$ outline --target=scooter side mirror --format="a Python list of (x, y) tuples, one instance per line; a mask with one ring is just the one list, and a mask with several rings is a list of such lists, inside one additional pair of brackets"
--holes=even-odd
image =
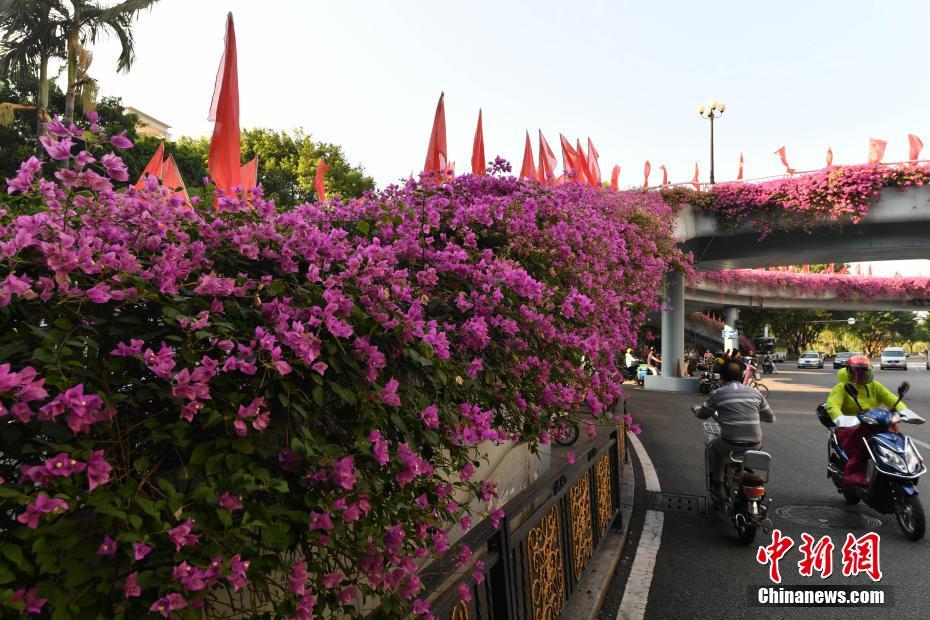
[(907, 393), (911, 387), (909, 381), (903, 381), (898, 388), (897, 392), (899, 397), (903, 397), (903, 395)]
[(844, 388), (845, 392), (853, 398), (857, 398), (858, 394), (858, 390), (854, 385), (850, 383), (845, 383)]

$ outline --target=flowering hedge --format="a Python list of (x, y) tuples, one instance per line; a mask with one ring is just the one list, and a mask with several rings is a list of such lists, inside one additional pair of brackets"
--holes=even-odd
[(254, 193), (187, 205), (150, 179), (142, 190), (116, 186), (128, 176), (120, 158), (105, 149), (131, 147), (125, 139), (52, 123), (45, 146), (54, 163), (30, 159), (8, 183), (10, 197), (0, 204), (0, 545), (0, 610), (78, 617), (136, 618), (147, 614), (173, 615), (329, 617), (379, 606), (384, 616), (429, 615), (417, 569), (428, 558), (455, 551), (461, 564), (471, 562), (469, 549), (450, 550), (449, 532), (481, 518), (500, 519), (493, 484), (473, 479), (482, 441), (545, 442), (567, 412), (583, 406), (600, 416), (617, 401), (621, 382), (612, 355), (636, 341), (638, 322), (654, 308), (665, 270), (684, 261), (672, 242), (670, 209), (658, 195), (616, 193), (574, 184), (550, 188), (502, 175), (510, 166), (498, 160), (493, 175), (408, 183), (353, 201), (279, 208)]
[(663, 195), (670, 204), (676, 205), (687, 202), (702, 212), (716, 215), (721, 222), (730, 227), (749, 226), (760, 231), (763, 237), (778, 228), (807, 228), (832, 222), (858, 222), (867, 214), (872, 202), (882, 188), (918, 186), (930, 183), (930, 164), (921, 163), (901, 166), (874, 164), (828, 167), (816, 172), (759, 183), (727, 182), (714, 185), (704, 193), (681, 187), (664, 190)]
[(711, 284), (723, 291), (735, 291), (748, 287), (789, 293), (801, 296), (818, 296), (831, 299), (872, 301), (878, 299), (891, 299), (902, 300), (930, 298), (930, 277), (880, 277), (843, 274), (774, 272), (749, 269), (695, 272), (690, 279), (691, 285)]

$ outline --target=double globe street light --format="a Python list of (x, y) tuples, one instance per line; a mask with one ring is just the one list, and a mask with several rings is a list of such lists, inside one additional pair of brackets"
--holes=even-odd
[(712, 99), (706, 104), (701, 105), (698, 109), (698, 114), (710, 121), (710, 183), (712, 186), (715, 182), (714, 175), (714, 119), (720, 117), (726, 109), (727, 105)]

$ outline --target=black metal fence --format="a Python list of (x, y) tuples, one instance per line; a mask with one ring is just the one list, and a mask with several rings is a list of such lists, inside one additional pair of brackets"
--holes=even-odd
[[(558, 617), (577, 588), (580, 580), (594, 552), (618, 516), (620, 509), (620, 474), (625, 454), (624, 434), (619, 428), (602, 434), (586, 446), (588, 452), (578, 456), (574, 464), (555, 467), (503, 507), (505, 515), (497, 529), (485, 520), (460, 540), (475, 550), (475, 559), (484, 562), (483, 579), (478, 582), (472, 576), (473, 568), (456, 569), (450, 560), (431, 565), (423, 576), (427, 589), (434, 593), (432, 610), (437, 619), (460, 620), (551, 620)], [(462, 596), (456, 586), (461, 583), (468, 584), (470, 596)]]

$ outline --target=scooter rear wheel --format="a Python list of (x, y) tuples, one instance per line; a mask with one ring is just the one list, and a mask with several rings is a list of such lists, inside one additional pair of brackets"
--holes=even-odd
[(756, 536), (757, 530), (758, 528), (751, 525), (746, 525), (742, 526), (737, 526), (737, 536), (740, 543), (745, 546), (751, 545)]
[(909, 495), (901, 500), (900, 507), (904, 509), (895, 514), (899, 527), (906, 538), (913, 541), (917, 541), (923, 538), (925, 531), (925, 518), (924, 511), (918, 496), (914, 495)]

